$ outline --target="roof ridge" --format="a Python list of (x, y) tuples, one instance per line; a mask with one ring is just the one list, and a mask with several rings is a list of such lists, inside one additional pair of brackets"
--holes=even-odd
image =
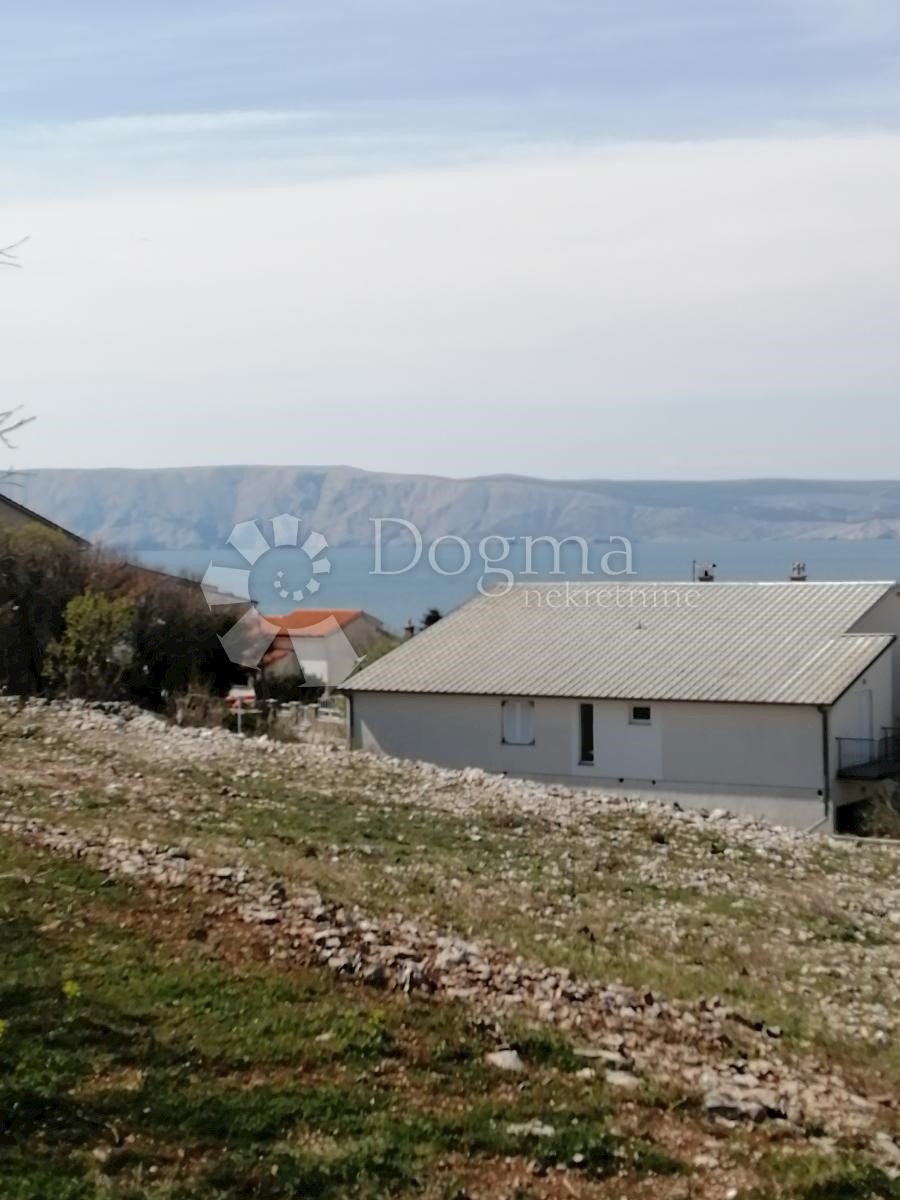
[(847, 588), (854, 587), (879, 587), (886, 588), (900, 586), (896, 580), (806, 580), (801, 582), (793, 580), (722, 580), (706, 581), (694, 580), (634, 579), (624, 580), (614, 577), (600, 575), (592, 579), (576, 579), (562, 578), (555, 580), (540, 579), (532, 581), (516, 580), (508, 590), (539, 587), (582, 586), (595, 586), (602, 583), (611, 586), (626, 586), (695, 587), (707, 590), (723, 587), (789, 587), (799, 592), (802, 588), (835, 587)]

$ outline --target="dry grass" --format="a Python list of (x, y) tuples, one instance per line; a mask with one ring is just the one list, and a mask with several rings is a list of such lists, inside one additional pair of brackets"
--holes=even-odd
[[(898, 1018), (898, 925), (889, 918), (900, 910), (898, 854), (890, 848), (732, 836), (727, 827), (681, 822), (638, 808), (591, 809), (576, 823), (549, 813), (524, 814), (492, 797), (383, 764), (278, 749), (272, 753), (251, 742), (153, 739), (101, 730), (75, 734), (51, 714), (15, 723), (0, 742), (0, 801), (9, 810), (48, 817), (66, 826), (187, 847), (209, 863), (244, 862), (299, 886), (312, 885), (329, 897), (380, 915), (398, 913), (492, 942), (503, 950), (599, 979), (622, 981), (679, 999), (718, 995), (742, 1011), (784, 1029), (783, 1054), (815, 1055), (854, 1074), (866, 1091), (890, 1091), (900, 1085), (900, 1056), (891, 1023)], [(766, 1160), (736, 1135), (728, 1144), (728, 1176), (765, 1196), (888, 1196), (883, 1179), (866, 1184), (866, 1164), (850, 1162), (835, 1187), (832, 1155)], [(709, 1153), (708, 1133), (687, 1113), (671, 1117), (664, 1097), (641, 1096), (630, 1109), (616, 1112), (616, 1124), (677, 1158)], [(490, 1156), (474, 1168), (440, 1152), (441, 1168), (473, 1196), (491, 1185), (527, 1188), (523, 1195), (562, 1195), (555, 1177), (534, 1176)], [(577, 1194), (682, 1196), (721, 1195), (706, 1176), (693, 1193), (680, 1176), (654, 1179), (652, 1191), (639, 1178), (590, 1181), (576, 1175)], [(184, 931), (170, 913), (164, 926), (138, 930), (186, 957)], [(224, 940), (211, 939), (205, 950), (239, 973), (248, 965)], [(409, 1071), (390, 1077), (398, 1097), (409, 1088)], [(880, 1005), (886, 1008), (887, 1041), (877, 1041)], [(444, 1093), (426, 1105), (445, 1111), (456, 1102)], [(76, 894), (71, 901), (90, 928), (94, 919)], [(562, 1085), (554, 1081), (544, 1102), (560, 1103)], [(327, 1139), (335, 1135), (318, 1127), (307, 1136)], [(111, 1076), (117, 1091), (126, 1092), (124, 1077)], [(468, 1084), (458, 1094), (459, 1105), (469, 1098)]]

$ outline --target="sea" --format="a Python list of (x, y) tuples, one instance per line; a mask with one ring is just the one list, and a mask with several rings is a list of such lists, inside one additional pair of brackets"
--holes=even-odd
[[(513, 541), (503, 562), (486, 562), (477, 545), (443, 544), (429, 557), (427, 545), (417, 559), (408, 545), (386, 545), (379, 563), (373, 547), (328, 547), (317, 556), (325, 565), (312, 574), (307, 558), (295, 548), (272, 549), (250, 566), (232, 549), (132, 550), (130, 556), (158, 570), (199, 579), (210, 569), (228, 568), (250, 572), (249, 594), (262, 612), (279, 613), (299, 607), (361, 608), (380, 618), (386, 627), (398, 633), (409, 620), (418, 625), (426, 611), (436, 608), (443, 616), (476, 595), (479, 587), (503, 582), (498, 571), (509, 570), (516, 582), (559, 579), (620, 582), (691, 581), (697, 570), (708, 564), (717, 581), (788, 581), (794, 563), (804, 562), (809, 581), (890, 580), (900, 580), (900, 540), (798, 541), (665, 543), (633, 541), (629, 559), (617, 542), (592, 544), (587, 564), (593, 574), (585, 575), (583, 550), (570, 542), (562, 547), (557, 575), (552, 549), (536, 545), (529, 565), (521, 542)], [(500, 552), (496, 545), (487, 548), (496, 560)]]

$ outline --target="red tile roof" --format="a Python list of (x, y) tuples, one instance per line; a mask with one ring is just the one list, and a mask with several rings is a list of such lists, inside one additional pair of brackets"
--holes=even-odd
[(340, 627), (344, 627), (363, 614), (363, 610), (357, 609), (297, 609), (290, 613), (264, 616), (263, 620), (278, 628), (285, 634), (311, 629), (307, 636), (319, 636), (326, 632), (309, 628), (333, 618)]

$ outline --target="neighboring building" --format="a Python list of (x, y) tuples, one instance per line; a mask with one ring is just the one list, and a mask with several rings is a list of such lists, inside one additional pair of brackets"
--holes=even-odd
[(82, 547), (87, 547), (89, 542), (45, 517), (4, 495), (0, 495), (0, 526), (15, 528), (25, 528), (36, 525), (57, 534)]
[[(132, 591), (139, 591), (159, 583), (174, 584), (186, 588), (196, 588), (197, 580), (150, 568), (113, 553), (106, 558), (107, 579), (114, 579), (118, 574), (120, 587), (130, 583)], [(61, 536), (83, 549), (90, 549), (90, 543), (85, 539), (6, 496), (0, 494), (0, 527), (23, 529), (36, 526)], [(216, 602), (236, 605), (242, 603), (237, 598), (219, 595)]]
[(696, 806), (716, 804), (799, 827), (830, 826), (837, 806), (859, 798), (870, 781), (900, 770), (895, 722), (900, 711), (900, 590), (889, 583), (757, 583), (638, 584), (606, 582), (515, 586), (504, 595), (479, 597), (348, 680), (351, 744), (361, 748), (453, 767), (478, 766), (486, 770), (617, 791), (658, 793)]
[(381, 623), (374, 617), (360, 609), (299, 609), (286, 615), (262, 617), (263, 621), (279, 629), (260, 665), (264, 678), (282, 680), (300, 676), (309, 683), (335, 687), (346, 680), (364, 654), (384, 633)]

